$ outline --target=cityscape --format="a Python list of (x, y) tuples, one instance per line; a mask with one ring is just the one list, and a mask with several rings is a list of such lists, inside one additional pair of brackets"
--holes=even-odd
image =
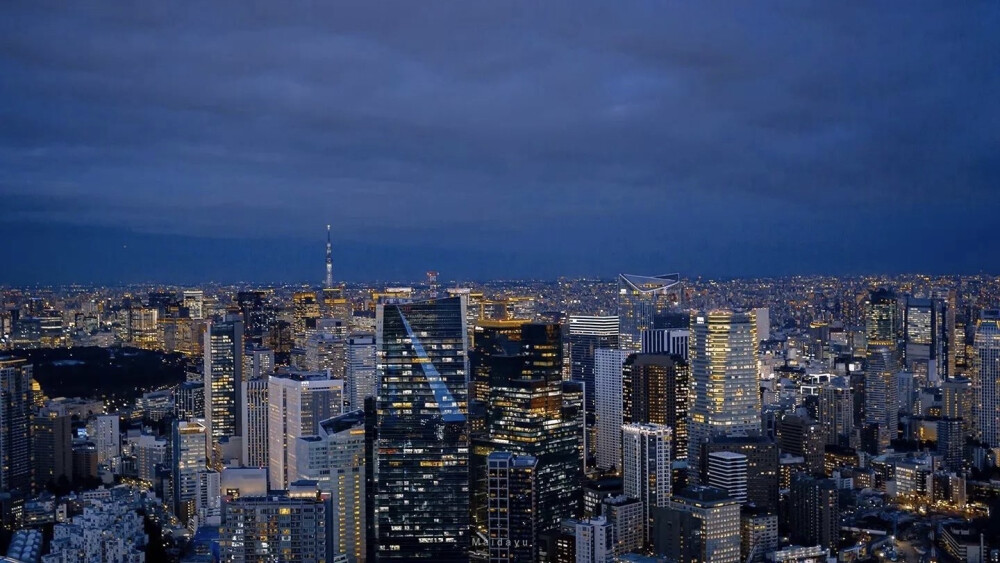
[(0, 12), (0, 563), (699, 563), (1000, 563), (1000, 159), (1000, 3), (912, 3), (555, 2), (169, 2), (6, 2)]

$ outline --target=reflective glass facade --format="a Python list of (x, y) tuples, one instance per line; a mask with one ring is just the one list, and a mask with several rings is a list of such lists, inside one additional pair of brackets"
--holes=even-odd
[(378, 435), (375, 445), (375, 528), (377, 561), (406, 560), (467, 561), (470, 544), (469, 439), (467, 413), (468, 393), (466, 316), (462, 300), (458, 297), (406, 303), (382, 303), (377, 307)]
[(639, 352), (641, 348), (641, 335), (643, 331), (654, 328), (654, 317), (669, 312), (680, 303), (680, 286), (678, 274), (673, 274), (654, 276), (642, 276), (627, 274), (620, 274), (618, 280), (618, 297), (619, 341), (621, 349)]

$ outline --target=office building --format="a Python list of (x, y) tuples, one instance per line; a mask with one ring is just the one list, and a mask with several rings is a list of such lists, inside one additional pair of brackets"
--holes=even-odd
[(71, 416), (44, 407), (33, 416), (31, 436), (32, 444), (33, 476), (34, 490), (37, 492), (45, 489), (47, 485), (57, 483), (63, 478), (69, 480), (72, 476), (72, 435)]
[(961, 419), (949, 418), (941, 418), (936, 421), (937, 437), (937, 453), (943, 457), (942, 463), (945, 468), (952, 471), (959, 471), (963, 469), (964, 457), (965, 435)]
[(17, 491), (25, 496), (30, 492), (32, 477), (31, 444), (31, 410), (33, 405), (31, 384), (32, 366), (26, 364), (25, 360), (11, 357), (0, 356), (0, 493)]
[(644, 354), (630, 354), (622, 367), (622, 413), (623, 423), (651, 423), (669, 426), (673, 431), (673, 440), (671, 446), (671, 459), (687, 459), (687, 426), (690, 380), (689, 366), (680, 355)]
[(242, 496), (225, 504), (225, 522), (220, 531), (221, 560), (234, 562), (273, 561), (293, 561), (305, 563), (322, 563), (332, 561), (327, 545), (328, 506), (313, 488), (304, 487), (302, 491), (294, 489), (288, 492), (272, 492), (264, 496)]
[(755, 312), (739, 313), (727, 311), (692, 312), (691, 318), (690, 365), (693, 395), (690, 400), (688, 428), (689, 466), (700, 467), (700, 444), (714, 435), (745, 436), (761, 433), (761, 400), (759, 390), (757, 359), (759, 342), (757, 338)]
[(824, 470), (824, 458), (825, 432), (822, 426), (804, 415), (785, 415), (778, 424), (778, 436), (780, 452), (795, 456), (804, 457), (807, 471), (813, 474), (822, 474)]
[(764, 436), (736, 437), (714, 436), (701, 445), (702, 466), (691, 467), (690, 476), (697, 472), (701, 482), (708, 482), (708, 456), (716, 452), (733, 452), (745, 456), (747, 460), (747, 502), (776, 514), (779, 509), (780, 467), (778, 446), (773, 440)]
[(192, 319), (204, 319), (204, 292), (201, 290), (184, 290), (182, 293), (182, 306), (188, 310), (188, 317)]
[(679, 356), (686, 361), (688, 359), (689, 349), (690, 331), (686, 328), (669, 328), (665, 329), (651, 329), (643, 331), (641, 338), (641, 354), (661, 354), (671, 356)]
[(780, 544), (779, 521), (777, 514), (753, 506), (744, 506), (741, 510), (740, 522), (741, 538), (741, 561), (752, 563), (759, 563), (765, 560), (766, 555), (778, 549)]
[(223, 437), (238, 436), (242, 435), (241, 422), (242, 403), (240, 393), (242, 381), (243, 353), (243, 323), (237, 320), (222, 322), (213, 322), (209, 324), (205, 334), (203, 383), (204, 383), (205, 422), (213, 442), (219, 442)]
[(343, 381), (329, 379), (327, 372), (309, 372), (286, 370), (269, 376), (267, 387), (268, 411), (268, 453), (271, 487), (276, 490), (285, 489), (297, 474), (295, 440), (300, 437), (318, 434), (320, 422), (343, 412)]
[(789, 518), (792, 541), (800, 545), (821, 545), (827, 549), (836, 549), (840, 531), (839, 497), (836, 482), (832, 479), (822, 479), (801, 475), (793, 480), (788, 502)]
[(641, 351), (641, 336), (643, 331), (654, 328), (654, 317), (671, 311), (677, 307), (681, 299), (679, 274), (673, 274), (654, 276), (645, 276), (626, 274), (619, 274), (618, 282), (619, 348), (633, 353)]
[(741, 553), (740, 504), (721, 489), (705, 486), (692, 486), (675, 495), (669, 505), (655, 510), (653, 539), (655, 552), (664, 555), (671, 561), (705, 561), (729, 563), (739, 563)]
[(707, 480), (708, 485), (724, 490), (732, 498), (742, 504), (747, 502), (748, 474), (748, 462), (746, 456), (735, 452), (722, 451), (708, 454), (707, 459), (708, 463)]
[(630, 498), (624, 495), (620, 495), (612, 497), (606, 497), (601, 502), (601, 514), (612, 528), (613, 552), (616, 557), (631, 553), (639, 553), (644, 549), (645, 541), (643, 530), (648, 527), (643, 502), (635, 498)]
[(980, 425), (975, 415), (977, 398), (970, 379), (963, 377), (949, 377), (941, 386), (942, 399), (941, 404), (941, 413), (943, 417), (948, 418), (961, 419), (964, 434), (972, 435), (974, 431)]
[(260, 378), (243, 381), (241, 385), (242, 407), (241, 413), (242, 425), (244, 432), (242, 443), (242, 465), (249, 467), (267, 467), (269, 463), (268, 449), (269, 445), (269, 435), (268, 431), (269, 423), (268, 375)]
[(471, 378), (470, 396), (476, 401), (485, 403), (489, 401), (491, 373), (496, 362), (495, 358), (499, 356), (516, 356), (519, 351), (522, 326), (528, 321), (520, 320), (479, 320), (473, 330), (475, 346), (470, 350), (469, 358)]
[(317, 435), (300, 437), (295, 443), (298, 462), (296, 480), (314, 481), (321, 492), (329, 497), (332, 524), (329, 533), (333, 546), (333, 552), (347, 554), (353, 562), (362, 562), (366, 560), (366, 533), (365, 516), (367, 510), (365, 468), (365, 445), (364, 411), (357, 410), (322, 421)]
[(264, 379), (274, 371), (276, 366), (273, 350), (262, 346), (251, 345), (245, 350), (244, 380)]
[(621, 468), (621, 427), (623, 423), (623, 390), (622, 369), (629, 352), (624, 350), (597, 349), (595, 353), (595, 374), (597, 429), (596, 461), (599, 468)]
[(315, 293), (310, 291), (303, 292), (295, 292), (292, 297), (293, 309), (293, 315), (292, 330), (295, 346), (301, 348), (305, 346), (305, 343), (310, 334), (316, 330), (316, 323), (320, 316), (320, 304)]
[(352, 409), (359, 409), (363, 407), (364, 399), (370, 396), (374, 396), (376, 391), (376, 347), (374, 334), (354, 334), (347, 337), (345, 344), (346, 348), (345, 369), (344, 377), (346, 398)]
[(978, 429), (981, 441), (992, 447), (1000, 447), (1000, 309), (983, 311), (976, 326), (974, 341), (975, 358), (974, 367), (974, 385), (977, 389), (978, 421)]
[(135, 456), (136, 472), (139, 479), (150, 485), (154, 484), (156, 480), (158, 465), (165, 463), (168, 459), (169, 445), (167, 439), (159, 439), (152, 435), (142, 434), (134, 444), (133, 451)]
[(177, 386), (175, 392), (175, 415), (178, 420), (189, 420), (195, 418), (201, 418), (205, 415), (204, 396), (205, 387), (202, 381), (187, 381)]
[(94, 421), (94, 425), (93, 440), (97, 447), (98, 463), (104, 465), (112, 465), (116, 458), (120, 458), (121, 454), (121, 442), (120, 419), (119, 415), (115, 414), (98, 415)]
[(622, 426), (623, 453), (624, 457), (623, 485), (624, 493), (627, 497), (639, 499), (643, 504), (645, 528), (643, 536), (645, 544), (650, 542), (649, 530), (652, 523), (652, 508), (667, 506), (671, 493), (671, 465), (670, 452), (672, 431), (668, 426), (646, 423), (644, 424), (627, 424)]
[(252, 290), (237, 292), (237, 305), (240, 310), (244, 326), (244, 332), (247, 342), (257, 345), (263, 344), (264, 336), (272, 322), (275, 321), (273, 309), (270, 302), (270, 292), (261, 290)]
[(377, 435), (374, 446), (375, 551), (378, 561), (426, 559), (442, 562), (467, 560), (470, 546), (470, 510), (467, 334), (464, 301), (458, 297), (414, 302), (389, 301), (378, 304), (376, 313), (378, 373), (377, 412)]
[(826, 444), (845, 446), (850, 446), (854, 432), (854, 401), (853, 392), (848, 379), (842, 376), (831, 377), (830, 382), (820, 388), (818, 407), (818, 421), (822, 425)]
[(575, 534), (575, 562), (580, 563), (610, 563), (614, 556), (614, 546), (613, 531), (611, 526), (604, 517), (597, 517), (589, 520), (574, 522)]
[(493, 452), (487, 457), (488, 521), (487, 530), (489, 561), (499, 563), (528, 562), (535, 561), (537, 556), (538, 518), (539, 511), (536, 480), (538, 467), (538, 460), (531, 456), (516, 456), (508, 452)]
[[(570, 379), (583, 382), (585, 386), (588, 437), (596, 436), (595, 353), (597, 349), (618, 349), (618, 318), (614, 316), (596, 316), (570, 315), (567, 322), (570, 363)], [(596, 439), (588, 439), (589, 448), (588, 457), (596, 455)]]
[(206, 426), (201, 421), (176, 421), (173, 428), (172, 447), (172, 457), (173, 512), (185, 523), (195, 514), (199, 490), (200, 473), (208, 469), (208, 442), (209, 438)]
[(896, 381), (896, 374), (900, 369), (898, 343), (902, 329), (897, 298), (891, 291), (880, 289), (870, 293), (866, 306), (866, 313), (867, 363), (864, 380), (864, 408), (865, 422), (877, 431), (877, 450), (870, 453), (879, 453), (885, 450), (898, 433), (898, 391)]

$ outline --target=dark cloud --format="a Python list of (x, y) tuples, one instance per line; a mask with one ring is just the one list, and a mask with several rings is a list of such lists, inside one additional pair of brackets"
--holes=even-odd
[[(63, 226), (98, 246), (112, 240), (142, 241), (154, 256), (173, 239), (212, 249), (218, 262), (239, 262), (256, 248), (289, 249), (288, 263), (261, 259), (252, 271), (231, 267), (232, 276), (312, 278), (312, 267), (290, 256), (309, 256), (326, 223), (336, 224), (336, 240), (346, 258), (341, 272), (348, 278), (377, 278), (422, 264), (461, 277), (597, 274), (671, 269), (714, 275), (877, 270), (990, 271), (1000, 243), (986, 228), (997, 223), (1000, 131), (1000, 8), (993, 2), (881, 4), (866, 3), (586, 2), (419, 2), (5, 3), (0, 12), (0, 216), (13, 239), (15, 264), (33, 252), (58, 261), (67, 250), (39, 243)], [(228, 271), (186, 254), (171, 255), (170, 268), (141, 267), (97, 253), (73, 274), (91, 279), (218, 276)], [(8, 274), (11, 280), (71, 280), (73, 276), (24, 267)]]

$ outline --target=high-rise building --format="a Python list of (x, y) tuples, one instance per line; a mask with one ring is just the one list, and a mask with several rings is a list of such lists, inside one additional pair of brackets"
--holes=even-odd
[(779, 483), (780, 479), (779, 454), (777, 443), (765, 436), (740, 437), (712, 436), (708, 442), (702, 444), (702, 465), (692, 466), (688, 476), (692, 476), (696, 470), (702, 482), (706, 482), (708, 478), (708, 456), (716, 452), (734, 452), (747, 457), (747, 501), (762, 509), (775, 513), (779, 510)]
[(655, 509), (654, 514), (654, 552), (666, 555), (669, 561), (705, 561), (731, 563), (739, 563), (741, 553), (740, 504), (721, 489), (705, 486), (693, 486), (684, 489), (680, 494), (674, 496), (668, 506)]
[(242, 383), (243, 325), (239, 320), (210, 323), (205, 334), (204, 381), (205, 422), (213, 442), (218, 442), (221, 438), (242, 435), (241, 420), (242, 407), (240, 393)]
[(538, 529), (537, 459), (527, 455), (516, 456), (508, 452), (497, 452), (490, 453), (487, 459), (488, 519), (487, 532), (489, 555), (489, 561), (498, 563), (531, 562), (536, 561)]
[(671, 491), (671, 463), (670, 454), (672, 430), (663, 425), (645, 423), (643, 424), (627, 424), (622, 426), (624, 458), (623, 479), (624, 494), (628, 497), (639, 499), (643, 503), (644, 519), (644, 543), (649, 543), (653, 508), (666, 506), (669, 502)]
[(604, 498), (601, 502), (601, 514), (611, 526), (614, 545), (613, 550), (616, 557), (631, 553), (639, 553), (644, 549), (645, 541), (643, 530), (648, 528), (643, 502), (635, 498), (629, 498), (625, 494)]
[(129, 309), (128, 324), (128, 340), (133, 346), (144, 349), (150, 350), (154, 350), (158, 348), (159, 344), (158, 323), (158, 309), (151, 307), (141, 307)]
[(799, 415), (786, 415), (780, 421), (778, 427), (779, 448), (781, 452), (804, 458), (807, 471), (813, 474), (821, 474), (824, 470), (824, 428), (819, 424), (805, 416)]
[(298, 473), (295, 441), (298, 437), (317, 435), (320, 422), (343, 413), (343, 381), (330, 379), (326, 372), (307, 372), (288, 370), (269, 376), (267, 385), (268, 407), (268, 453), (271, 487), (276, 490), (285, 489)]
[(687, 426), (690, 380), (689, 366), (681, 356), (661, 354), (632, 354), (626, 360), (622, 369), (623, 423), (651, 423), (669, 426), (673, 431), (673, 439), (671, 447), (671, 459), (686, 459), (688, 452)]
[(268, 429), (269, 421), (268, 376), (243, 381), (241, 385), (242, 407), (241, 411), (242, 425), (244, 432), (242, 443), (242, 462), (245, 467), (266, 467), (270, 464), (268, 455), (269, 437)]
[(245, 331), (246, 340), (251, 343), (259, 345), (263, 344), (263, 338), (274, 318), (274, 311), (270, 304), (270, 291), (253, 290), (251, 291), (240, 291), (237, 295), (237, 305), (241, 313)]
[(977, 390), (978, 429), (981, 441), (992, 447), (1000, 447), (1000, 309), (983, 311), (977, 324), (974, 338), (975, 364), (973, 385)]
[(296, 347), (304, 347), (306, 341), (311, 333), (316, 330), (316, 321), (321, 317), (320, 309), (320, 305), (315, 292), (310, 291), (294, 292), (292, 299), (293, 303), (293, 321), (292, 325), (293, 337)]
[(708, 485), (725, 490), (729, 496), (742, 504), (747, 502), (748, 464), (746, 456), (735, 452), (723, 451), (710, 453), (708, 457), (708, 464), (707, 479)]
[(362, 562), (366, 561), (366, 532), (365, 517), (366, 511), (365, 444), (364, 411), (357, 410), (321, 422), (318, 435), (301, 437), (296, 440), (297, 470), (297, 480), (315, 481), (322, 492), (329, 496), (332, 526), (329, 532), (333, 546), (333, 552), (347, 554), (353, 562)]
[(248, 380), (265, 378), (273, 372), (276, 366), (275, 364), (274, 351), (262, 346), (252, 345), (247, 347), (245, 354), (244, 380)]
[(94, 421), (94, 433), (93, 440), (97, 447), (98, 464), (111, 465), (114, 459), (121, 456), (121, 442), (120, 419), (119, 415), (115, 414), (98, 415)]
[(346, 342), (342, 336), (328, 332), (318, 331), (309, 335), (305, 343), (305, 359), (304, 368), (311, 371), (329, 371), (332, 378), (343, 379), (345, 374), (346, 352)]
[(839, 498), (836, 483), (833, 479), (821, 479), (805, 476), (798, 476), (792, 483), (790, 495), (788, 500), (790, 520), (794, 525), (790, 526), (792, 541), (801, 545), (821, 545), (827, 549), (836, 549), (840, 530)]
[(954, 471), (959, 471), (963, 468), (965, 436), (961, 419), (951, 418), (941, 418), (936, 422), (937, 436), (937, 453), (942, 456), (944, 468)]
[(577, 563), (609, 563), (613, 560), (614, 548), (613, 529), (604, 516), (584, 521), (575, 521), (575, 554)]
[(205, 414), (204, 397), (205, 387), (202, 381), (187, 381), (177, 386), (175, 393), (175, 415), (178, 420), (189, 420), (193, 418), (202, 418)]
[(168, 441), (165, 439), (159, 439), (154, 436), (146, 434), (142, 434), (133, 446), (133, 450), (136, 460), (136, 472), (139, 479), (149, 484), (153, 484), (156, 479), (158, 465), (163, 463), (169, 459), (168, 454)]
[(561, 377), (562, 353), (560, 324), (523, 324), (515, 353), (495, 352), (485, 357), (483, 363), (489, 367), (488, 436), (495, 449), (538, 458), (538, 531), (546, 531), (556, 528), (562, 519), (577, 516), (580, 485), (582, 480), (581, 439), (582, 428), (576, 414), (564, 416), (563, 382)]
[(327, 230), (326, 255), (324, 288), (333, 288), (333, 278), (332, 255), (331, 227), (328, 223)]
[(700, 467), (700, 444), (716, 434), (731, 436), (752, 435), (761, 432), (761, 397), (759, 392), (758, 363), (757, 359), (759, 342), (757, 338), (755, 312), (739, 313), (727, 311), (692, 312), (690, 350), (689, 356), (693, 395), (690, 399), (688, 430), (688, 462), (693, 467)]
[(674, 356), (679, 356), (686, 361), (688, 359), (689, 349), (690, 331), (686, 328), (667, 328), (663, 329), (651, 329), (643, 331), (641, 339), (641, 354), (660, 354)]
[(877, 453), (885, 450), (898, 433), (898, 392), (896, 382), (896, 373), (900, 371), (899, 354), (899, 344), (902, 328), (897, 297), (892, 291), (880, 289), (871, 292), (866, 303), (865, 321), (867, 341), (867, 362), (864, 381), (864, 408), (865, 422), (877, 431)]
[(520, 347), (519, 343), (523, 325), (528, 321), (521, 320), (483, 320), (477, 321), (473, 331), (475, 346), (470, 350), (469, 359), (471, 374), (471, 386), (470, 391), (472, 399), (484, 403), (489, 401), (491, 371), (495, 368), (496, 358), (502, 356), (513, 357), (518, 354)]
[(188, 317), (192, 319), (204, 319), (204, 292), (201, 290), (184, 290), (182, 293), (182, 306), (188, 310)]
[(188, 521), (195, 514), (199, 490), (200, 473), (208, 469), (208, 442), (209, 438), (206, 426), (200, 421), (176, 421), (174, 424), (172, 442), (172, 477), (174, 514), (184, 522)]
[(930, 298), (926, 299), (907, 296), (903, 319), (905, 346), (904, 351), (905, 367), (919, 376), (920, 381), (927, 386), (937, 387), (948, 373), (948, 345), (950, 329), (948, 325), (948, 308), (946, 300)]
[(942, 417), (962, 419), (963, 432), (967, 435), (972, 435), (979, 423), (975, 414), (977, 410), (977, 401), (976, 392), (973, 388), (972, 381), (964, 377), (950, 377), (941, 385), (942, 397)]
[(625, 350), (597, 349), (595, 353), (595, 375), (597, 426), (596, 462), (599, 468), (621, 468), (621, 427), (624, 422), (623, 415), (623, 365), (629, 353)]
[(32, 474), (31, 447), (32, 371), (32, 366), (26, 364), (24, 359), (0, 356), (0, 492), (10, 492), (17, 491), (25, 495), (30, 493)]
[[(595, 350), (600, 349), (618, 349), (618, 318), (614, 316), (594, 316), (570, 315), (568, 319), (568, 337), (570, 360), (570, 379), (583, 382), (585, 387), (588, 437), (596, 435)], [(591, 451), (587, 453), (588, 457), (596, 456), (596, 440), (588, 439)]]
[(346, 351), (344, 380), (346, 398), (352, 409), (359, 409), (363, 407), (364, 399), (370, 396), (374, 396), (376, 391), (376, 350), (374, 334), (354, 334), (346, 338)]
[(464, 303), (460, 296), (416, 302), (389, 301), (377, 305), (377, 351), (378, 357), (377, 430), (374, 447), (375, 550), (378, 561), (428, 559), (442, 562), (467, 560), (470, 543), (470, 513), (467, 330)]
[(848, 379), (842, 376), (838, 376), (830, 379), (829, 383), (823, 386), (819, 392), (818, 415), (818, 422), (823, 425), (826, 444), (842, 446), (851, 446), (852, 438), (854, 431), (854, 402), (853, 391)]
[(303, 486), (301, 491), (296, 488), (287, 492), (273, 492), (265, 496), (242, 496), (226, 503), (224, 524), (220, 532), (221, 560), (235, 562), (270, 561), (294, 561), (306, 563), (322, 563), (334, 561), (328, 552), (327, 539), (328, 504), (319, 496), (314, 487)]
[(741, 561), (752, 563), (759, 563), (765, 560), (765, 556), (769, 553), (777, 550), (780, 544), (779, 523), (777, 514), (757, 507), (745, 506), (741, 509), (740, 523), (741, 535)]
[(619, 344), (621, 349), (633, 352), (641, 352), (641, 336), (643, 331), (654, 328), (654, 317), (673, 310), (680, 303), (680, 283), (679, 274), (671, 274), (655, 276), (645, 276), (626, 274), (619, 274), (618, 281)]
[(33, 417), (31, 430), (34, 491), (41, 491), (49, 484), (55, 484), (62, 478), (70, 479), (72, 475), (72, 438), (71, 415), (44, 408)]

